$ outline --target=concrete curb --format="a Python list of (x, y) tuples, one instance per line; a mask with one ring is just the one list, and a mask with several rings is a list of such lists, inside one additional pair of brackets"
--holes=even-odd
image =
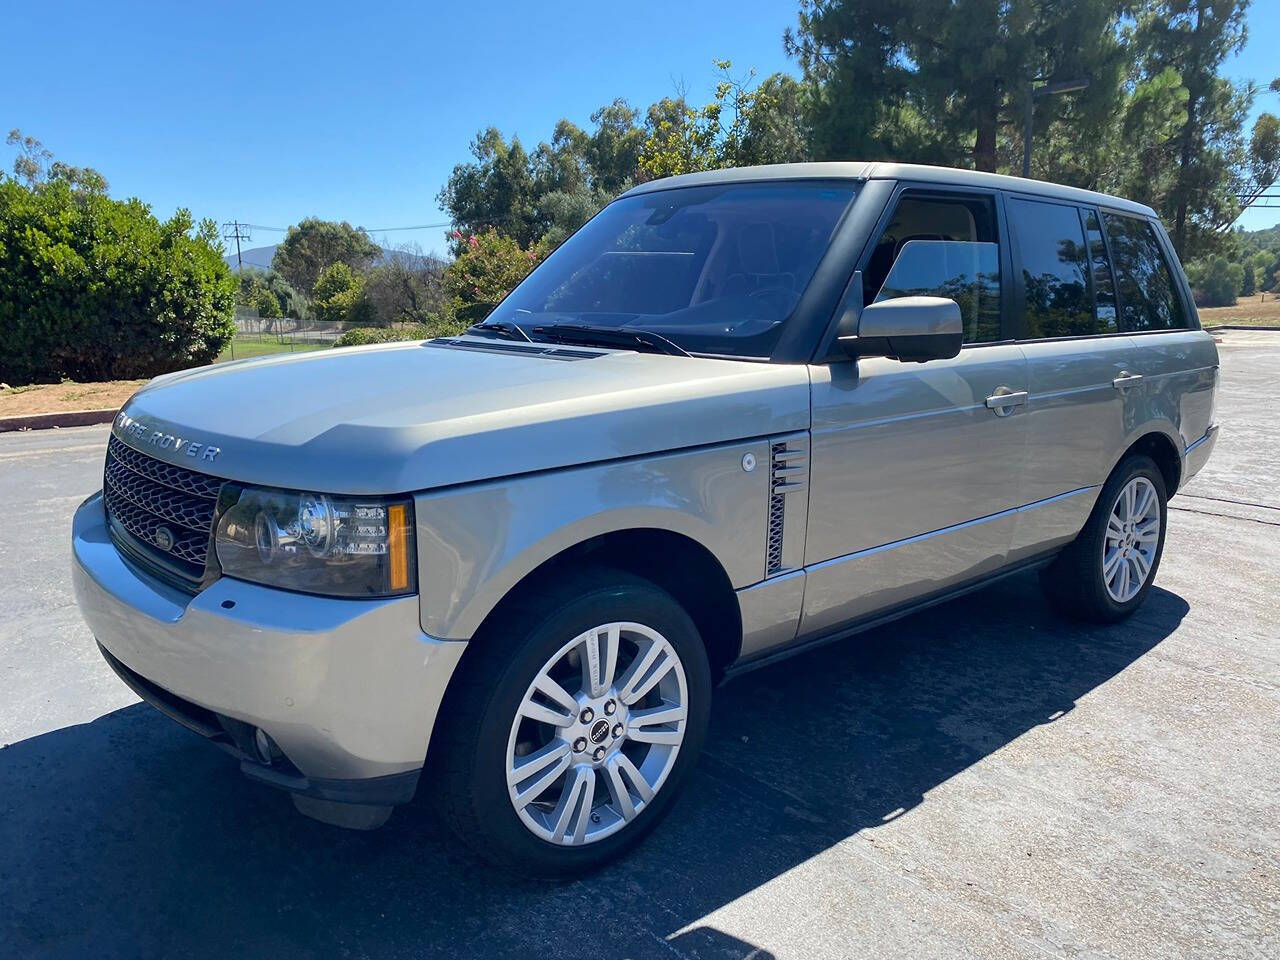
[(1235, 330), (1242, 331), (1267, 332), (1280, 332), (1280, 327), (1272, 326), (1250, 325), (1233, 325), (1219, 325), (1203, 327), (1206, 332), (1227, 331)]
[(4, 417), (0, 417), (0, 433), (15, 431), (81, 426), (109, 423), (115, 418), (118, 408), (72, 411)]

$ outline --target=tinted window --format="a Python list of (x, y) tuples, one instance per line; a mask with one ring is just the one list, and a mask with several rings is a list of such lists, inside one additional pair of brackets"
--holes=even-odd
[(864, 291), (867, 303), (904, 296), (915, 295), (939, 296), (955, 300), (961, 309), (965, 342), (995, 341), (1001, 339), (999, 253), (993, 200), (988, 197), (953, 198), (906, 196), (901, 199), (888, 226), (881, 235), (864, 272)]
[(909, 240), (902, 246), (885, 282), (876, 296), (876, 301), (908, 296), (938, 296), (954, 300), (960, 307), (964, 325), (964, 342), (994, 341), (1000, 339), (999, 278), (998, 244), (929, 240)]
[(623, 198), (611, 204), (561, 246), (496, 308), (489, 318), (517, 323), (525, 329), (558, 323), (640, 329), (659, 333), (690, 352), (767, 357), (809, 282), (841, 216), (855, 194), (856, 184), (777, 182), (720, 185), (669, 190)]
[(1141, 219), (1103, 213), (1103, 222), (1113, 258), (1120, 302), (1122, 330), (1129, 331), (1158, 330), (1187, 327), (1187, 322), (1180, 299), (1176, 296), (1173, 278), (1152, 225)]
[(1094, 211), (1090, 210), (1086, 212), (1086, 226), (1094, 287), (1095, 314), (1098, 322), (1098, 328), (1103, 332), (1117, 332), (1119, 328), (1113, 278), (1110, 264), (1097, 215)]
[(1088, 265), (1084, 233), (1076, 207), (1011, 198), (1008, 204), (1008, 214), (1021, 262), (1025, 296), (1026, 337), (1045, 338), (1088, 335), (1098, 332), (1088, 288)]

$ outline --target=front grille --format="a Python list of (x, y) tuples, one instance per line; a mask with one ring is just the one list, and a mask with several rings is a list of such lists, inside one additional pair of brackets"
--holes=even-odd
[(223, 480), (173, 465), (146, 455), (111, 437), (108, 446), (104, 479), (104, 497), (106, 510), (113, 532), (125, 541), (121, 545), (135, 558), (169, 580), (176, 574), (194, 588), (205, 576), (218, 496)]

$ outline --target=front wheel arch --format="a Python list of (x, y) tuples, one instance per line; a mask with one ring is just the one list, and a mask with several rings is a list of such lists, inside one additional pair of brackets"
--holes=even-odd
[(545, 560), (519, 580), (486, 615), (471, 644), (486, 642), (486, 626), (502, 616), (527, 593), (546, 589), (565, 578), (600, 567), (621, 571), (648, 581), (668, 592), (686, 611), (698, 629), (706, 648), (714, 681), (718, 681), (740, 653), (743, 629), (736, 594), (724, 566), (707, 548), (690, 537), (663, 528), (631, 528), (602, 534), (582, 541)]

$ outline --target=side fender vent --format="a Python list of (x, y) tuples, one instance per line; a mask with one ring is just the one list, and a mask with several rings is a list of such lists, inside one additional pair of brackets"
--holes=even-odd
[(802, 554), (803, 548), (803, 510), (805, 506), (800, 497), (793, 499), (793, 505), (801, 508), (799, 521), (800, 538), (788, 537), (787, 515), (789, 511), (787, 501), (789, 495), (806, 492), (808, 472), (808, 445), (806, 437), (801, 436), (775, 441), (771, 444), (770, 465), (770, 492), (766, 562), (766, 577), (801, 564), (794, 562), (788, 563), (791, 541), (798, 540)]

